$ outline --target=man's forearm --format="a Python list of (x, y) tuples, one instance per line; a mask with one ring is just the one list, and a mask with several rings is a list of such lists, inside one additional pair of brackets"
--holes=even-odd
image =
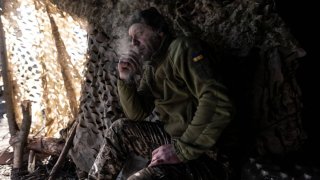
[(149, 112), (146, 112), (145, 108), (144, 110), (144, 106), (140, 96), (137, 91), (135, 84), (128, 84), (122, 80), (118, 80), (118, 90), (120, 101), (121, 104), (124, 112), (129, 119), (137, 121), (140, 120), (142, 120), (149, 115)]

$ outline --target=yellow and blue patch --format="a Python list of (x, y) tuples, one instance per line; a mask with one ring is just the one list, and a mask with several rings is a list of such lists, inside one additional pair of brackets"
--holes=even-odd
[(202, 54), (197, 54), (199, 55), (194, 55), (192, 60), (194, 61), (192, 62), (197, 62), (204, 59), (204, 55)]
[(205, 51), (201, 51), (193, 53), (192, 54), (192, 67), (194, 70), (194, 72), (199, 78), (204, 80), (205, 79), (211, 78), (213, 74), (212, 69), (213, 68), (211, 62), (212, 61), (209, 61)]
[(201, 51), (197, 52), (193, 52), (192, 55), (192, 61), (194, 62), (198, 62), (205, 59), (206, 58), (205, 53), (204, 51)]

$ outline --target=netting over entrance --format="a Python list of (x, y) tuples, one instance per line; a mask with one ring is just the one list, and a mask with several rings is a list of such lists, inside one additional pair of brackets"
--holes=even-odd
[(86, 61), (87, 41), (86, 22), (72, 17), (68, 14), (59, 10), (52, 4), (46, 1), (30, 0), (13, 0), (5, 3), (2, 19), (6, 38), (7, 53), (9, 64), (9, 73), (12, 78), (13, 90), (14, 111), (17, 123), (20, 123), (22, 119), (20, 104), (26, 100), (32, 101), (32, 121), (31, 134), (52, 137), (58, 136), (61, 129), (66, 128), (69, 123), (73, 121), (77, 113), (80, 95), (85, 59)]

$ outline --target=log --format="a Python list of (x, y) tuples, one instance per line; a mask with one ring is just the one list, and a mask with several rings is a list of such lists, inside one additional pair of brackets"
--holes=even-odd
[(35, 151), (37, 153), (39, 153), (47, 155), (52, 155), (59, 156), (64, 146), (64, 141), (60, 139), (54, 138), (32, 138), (34, 139), (29, 139), (28, 146), (27, 144), (27, 149)]

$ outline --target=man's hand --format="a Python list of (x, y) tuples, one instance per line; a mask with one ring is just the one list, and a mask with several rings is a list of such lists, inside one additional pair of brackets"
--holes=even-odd
[(142, 65), (141, 67), (140, 57), (135, 49), (130, 49), (129, 52), (126, 53), (122, 55), (121, 56), (119, 60), (118, 66), (119, 78), (123, 80), (128, 81), (132, 80), (134, 75), (137, 74), (141, 73)]
[(151, 163), (147, 166), (149, 167), (158, 165), (163, 164), (176, 164), (181, 162), (177, 156), (173, 146), (172, 144), (165, 144), (167, 145), (163, 145), (156, 149), (152, 152), (152, 158)]

